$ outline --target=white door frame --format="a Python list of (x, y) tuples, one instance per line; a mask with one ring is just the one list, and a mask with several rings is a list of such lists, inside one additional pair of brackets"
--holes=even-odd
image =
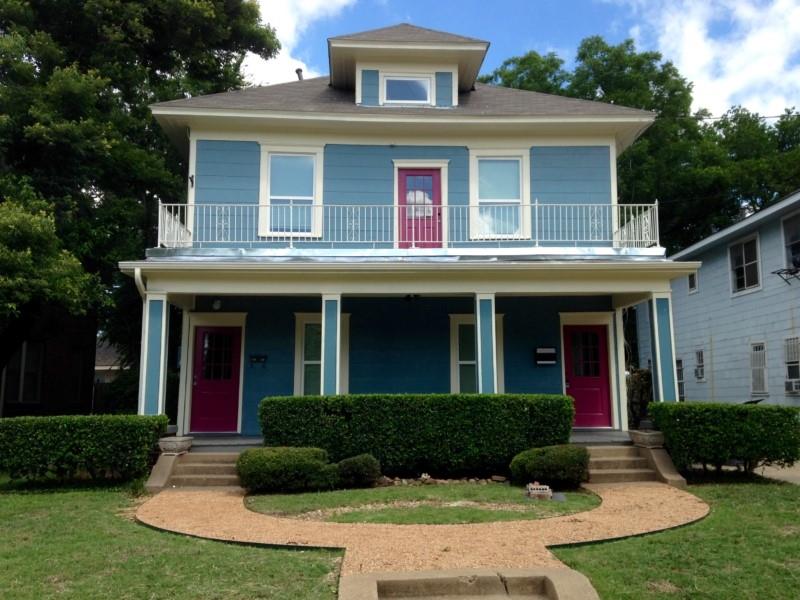
[(181, 387), (182, 391), (179, 395), (179, 430), (178, 435), (191, 434), (191, 405), (193, 387), (192, 382), (194, 363), (195, 336), (197, 327), (237, 327), (241, 328), (240, 343), (240, 361), (237, 427), (236, 432), (219, 432), (222, 433), (241, 434), (242, 429), (243, 391), (243, 376), (245, 360), (244, 352), (245, 344), (245, 329), (247, 313), (211, 313), (187, 312), (184, 321), (184, 325), (188, 325), (188, 335), (184, 332), (183, 338), (187, 343), (181, 354), (183, 358), (181, 372)]
[(440, 189), (442, 217), (441, 222), (441, 248), (448, 247), (449, 216), (448, 183), (448, 173), (449, 159), (393, 159), (394, 189), (393, 194), (394, 210), (394, 240), (393, 247), (399, 248), (400, 219), (399, 202), (399, 169), (423, 169), (440, 170)]
[[(620, 421), (620, 400), (617, 393), (617, 382), (618, 374), (614, 366), (615, 362), (614, 343), (613, 337), (615, 311), (606, 312), (559, 312), (560, 324), (559, 330), (561, 349), (562, 394), (567, 394), (565, 368), (567, 353), (564, 335), (564, 325), (602, 325), (606, 327), (607, 347), (607, 358), (609, 374), (609, 394), (612, 416), (611, 429), (621, 429)], [(606, 426), (592, 429), (608, 429)]]

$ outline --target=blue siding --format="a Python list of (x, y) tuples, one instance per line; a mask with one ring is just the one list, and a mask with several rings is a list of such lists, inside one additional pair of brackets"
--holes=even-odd
[(435, 76), (436, 96), (436, 107), (453, 107), (453, 102), (452, 86), (453, 84), (453, 76), (451, 72), (436, 72)]
[(209, 203), (220, 204), (257, 204), (259, 195), (260, 147), (258, 142), (199, 140), (196, 143), (195, 182), (195, 204)]
[(495, 314), (492, 298), (481, 298), (476, 301), (476, 339), (478, 348), (477, 357), (478, 362), (479, 384), (478, 391), (482, 393), (493, 393), (497, 391), (496, 387), (494, 361), (495, 357), (494, 349), (495, 345), (493, 325)]
[(149, 415), (159, 414), (159, 386), (161, 375), (161, 370), (163, 365), (161, 337), (163, 324), (165, 316), (164, 300), (149, 300), (148, 305), (148, 319), (146, 369), (144, 387), (144, 414)]
[(670, 322), (670, 301), (666, 298), (656, 298), (656, 313), (658, 318), (659, 350), (659, 371), (662, 375), (663, 401), (677, 401), (677, 393), (675, 386), (674, 374), (675, 367), (672, 343), (672, 334)]
[(379, 74), (377, 70), (362, 70), (361, 93), (361, 104), (367, 106), (379, 106)]
[(340, 299), (323, 299), (323, 317), (322, 321), (323, 331), (322, 366), (322, 382), (321, 389), (323, 394), (335, 394), (339, 392), (337, 384), (338, 365), (339, 335)]

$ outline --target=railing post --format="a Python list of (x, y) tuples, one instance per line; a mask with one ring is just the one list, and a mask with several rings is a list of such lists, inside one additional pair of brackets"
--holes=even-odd
[(539, 202), (537, 197), (534, 201), (534, 218), (533, 220), (534, 230), (533, 234), (535, 242), (535, 247), (539, 247), (539, 234), (538, 230), (539, 216)]

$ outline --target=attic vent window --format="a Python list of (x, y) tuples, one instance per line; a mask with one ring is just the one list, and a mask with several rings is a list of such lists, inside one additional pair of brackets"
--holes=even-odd
[(422, 77), (413, 77), (387, 76), (384, 80), (384, 93), (385, 103), (406, 104), (431, 104), (431, 82), (430, 78)]

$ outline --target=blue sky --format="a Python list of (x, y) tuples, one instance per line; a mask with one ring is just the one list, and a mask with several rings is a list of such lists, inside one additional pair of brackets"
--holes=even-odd
[(260, 0), (262, 19), (275, 27), (284, 48), (278, 58), (267, 61), (252, 56), (246, 61), (245, 70), (252, 83), (265, 84), (291, 80), (298, 65), (310, 76), (327, 73), (327, 37), (404, 22), (486, 39), (492, 43), (482, 70), (488, 72), (507, 58), (533, 49), (542, 53), (554, 51), (570, 64), (579, 43), (585, 37), (598, 34), (614, 43), (633, 37), (640, 49), (656, 49), (673, 62), (695, 86), (695, 108), (706, 107), (718, 115), (735, 103), (766, 114), (779, 114), (785, 107), (800, 106), (800, 0), (446, 0), (435, 3), (421, 0)]

